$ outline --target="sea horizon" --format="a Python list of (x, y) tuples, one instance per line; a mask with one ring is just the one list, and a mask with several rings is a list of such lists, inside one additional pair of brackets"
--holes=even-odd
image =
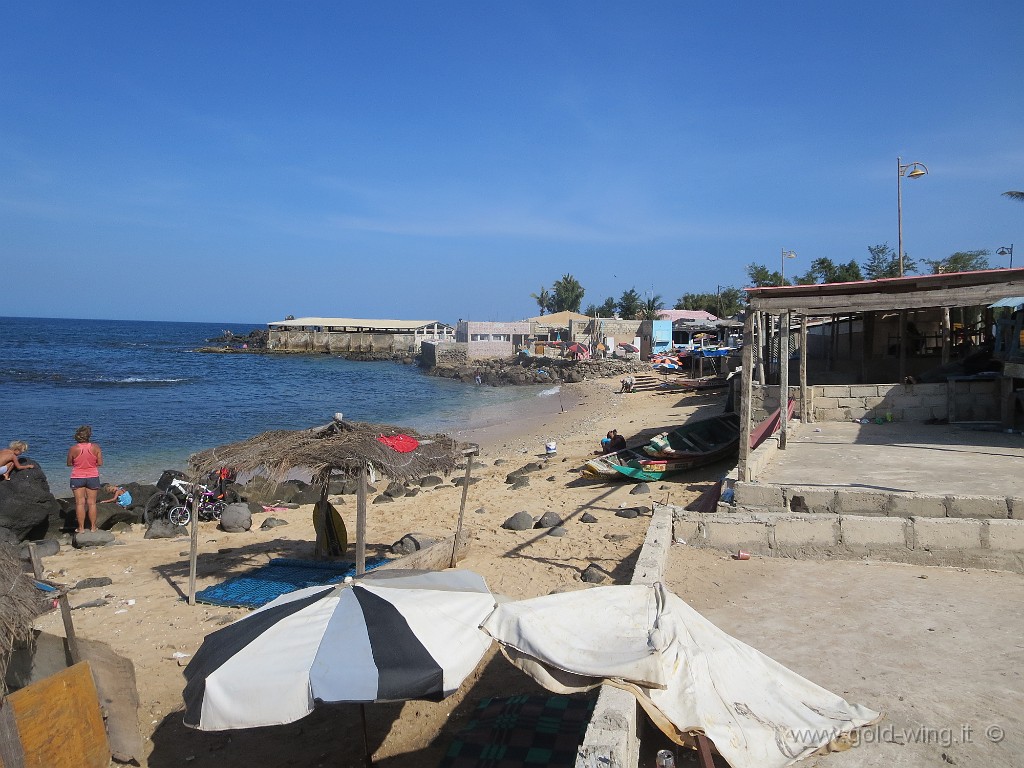
[(550, 386), (502, 387), (477, 386), (426, 374), (420, 367), (395, 361), (355, 362), (329, 354), (209, 354), (195, 350), (227, 330), (240, 335), (259, 327), (242, 323), (144, 320), (139, 321), (68, 318), (4, 317), (7, 354), (0, 367), (8, 413), (0, 443), (23, 439), (31, 446), (26, 455), (41, 464), (56, 495), (67, 494), (66, 453), (78, 425), (89, 424), (104, 452), (103, 480), (113, 482), (153, 482), (165, 468), (183, 469), (189, 454), (274, 429), (303, 429), (328, 422), (338, 412), (355, 421), (393, 424), (428, 433), (460, 433), (508, 420), (523, 401), (550, 395)]

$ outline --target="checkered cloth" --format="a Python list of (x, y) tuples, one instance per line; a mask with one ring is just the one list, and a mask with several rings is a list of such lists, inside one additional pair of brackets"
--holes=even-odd
[(578, 747), (583, 740), (596, 700), (596, 695), (587, 697), (550, 696), (522, 696), (507, 698), (490, 698), (481, 700), (471, 720), (457, 733), (438, 768), (527, 768), (545, 766), (553, 768), (574, 766)]

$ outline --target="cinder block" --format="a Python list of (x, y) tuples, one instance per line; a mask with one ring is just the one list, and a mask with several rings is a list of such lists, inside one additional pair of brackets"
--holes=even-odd
[(923, 421), (932, 418), (930, 408), (921, 406), (905, 407), (903, 413), (903, 420), (908, 421)]
[(981, 548), (981, 537), (982, 521), (973, 519), (929, 518), (913, 518), (914, 550), (965, 550)]
[(704, 521), (707, 534), (706, 544), (719, 549), (732, 550), (737, 550), (741, 549), (759, 554), (768, 554), (770, 550), (768, 539), (768, 526), (764, 520), (736, 519), (737, 515), (724, 518), (717, 518)]
[(838, 518), (834, 515), (804, 515), (806, 516), (780, 518), (775, 521), (774, 528), (774, 537), (777, 549), (783, 550), (790, 548), (815, 547), (832, 547), (836, 545), (839, 526)]
[(897, 394), (900, 390), (900, 385), (892, 384), (880, 384), (876, 385), (878, 394), (883, 397), (888, 397), (895, 391)]
[(892, 517), (925, 517), (942, 518), (946, 517), (946, 498), (942, 496), (913, 493), (907, 494), (891, 494), (888, 515)]
[(735, 487), (735, 501), (737, 505), (772, 508), (776, 510), (784, 508), (784, 494), (781, 486), (746, 482), (738, 482)]
[(890, 503), (891, 494), (879, 492), (842, 489), (837, 494), (835, 511), (844, 514), (863, 516), (887, 516)]
[(835, 409), (839, 407), (839, 398), (821, 397), (815, 397), (813, 401), (815, 409)]
[(850, 408), (846, 409), (847, 414), (849, 419), (854, 419), (858, 420), (864, 418), (869, 414), (868, 410), (862, 407), (857, 408)]
[(828, 398), (844, 398), (850, 396), (850, 387), (845, 385), (827, 385), (821, 387), (821, 396)]
[(884, 410), (886, 406), (885, 398), (876, 396), (874, 397), (864, 397), (864, 404), (866, 408), (874, 410)]
[(1024, 520), (1024, 497), (1008, 497), (1007, 501), (1009, 516), (1010, 518), (1015, 519)]
[(865, 406), (864, 398), (856, 398), (852, 397), (850, 398), (839, 398), (838, 404), (840, 408), (864, 408)]
[(857, 386), (850, 386), (850, 397), (878, 397), (878, 387), (873, 385), (859, 385)]
[(993, 550), (1024, 552), (1024, 520), (1000, 520), (994, 519), (988, 521), (988, 547)]
[(826, 489), (814, 487), (794, 486), (786, 486), (784, 490), (786, 509), (792, 512), (803, 513), (830, 514), (836, 511), (835, 503), (836, 493), (835, 489)]
[(816, 421), (847, 421), (851, 418), (845, 409), (819, 408), (816, 405), (813, 412)]
[(955, 496), (949, 495), (947, 499), (947, 516), (951, 518), (998, 519), (1005, 519), (1010, 517), (1006, 497), (978, 496)]
[(841, 531), (843, 544), (852, 548), (906, 548), (906, 528), (909, 524), (908, 520), (901, 518), (887, 518), (852, 516), (843, 515), (840, 519)]

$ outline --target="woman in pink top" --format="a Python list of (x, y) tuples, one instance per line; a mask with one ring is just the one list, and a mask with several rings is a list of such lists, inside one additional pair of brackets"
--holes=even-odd
[(73, 491), (76, 503), (77, 527), (76, 532), (80, 533), (84, 531), (87, 510), (91, 531), (97, 531), (96, 522), (97, 512), (96, 507), (98, 492), (100, 488), (99, 469), (103, 462), (101, 447), (91, 442), (91, 426), (81, 426), (76, 431), (74, 437), (77, 443), (69, 449), (67, 457), (67, 466), (72, 467), (70, 486)]

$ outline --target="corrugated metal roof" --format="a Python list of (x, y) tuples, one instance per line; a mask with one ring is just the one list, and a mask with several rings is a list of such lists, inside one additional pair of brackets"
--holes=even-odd
[(437, 323), (446, 325), (435, 320), (404, 320), (382, 319), (333, 318), (325, 317), (304, 317), (290, 320), (277, 321), (268, 323), (269, 326), (297, 327), (313, 326), (330, 327), (346, 327), (372, 330), (376, 329), (387, 330), (397, 329), (406, 330), (413, 330)]
[(989, 305), (989, 308), (1007, 307), (1014, 308), (1020, 305), (1024, 305), (1024, 296), (1019, 296), (1017, 297), (1007, 297)]

